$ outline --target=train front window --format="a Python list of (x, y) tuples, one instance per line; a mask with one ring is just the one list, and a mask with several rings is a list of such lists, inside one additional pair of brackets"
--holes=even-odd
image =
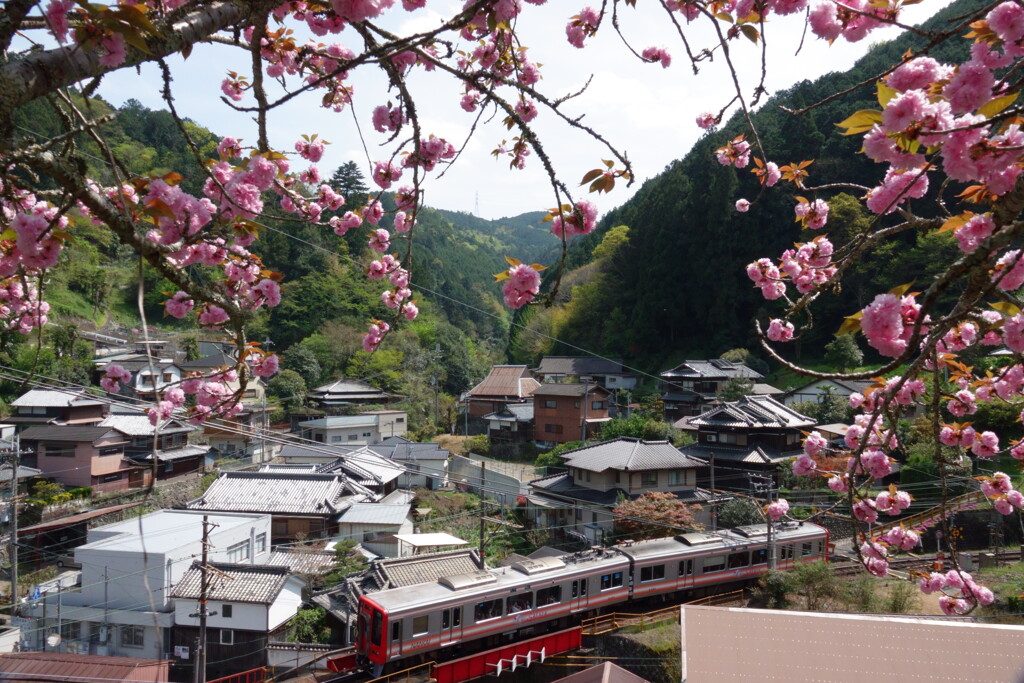
[(382, 641), (383, 619), (383, 614), (380, 610), (375, 610), (372, 615), (371, 628), (371, 642), (373, 645), (380, 646)]
[(479, 603), (475, 605), (475, 622), (477, 623), (491, 619), (497, 618), (502, 616), (502, 604), (500, 599), (496, 599)]

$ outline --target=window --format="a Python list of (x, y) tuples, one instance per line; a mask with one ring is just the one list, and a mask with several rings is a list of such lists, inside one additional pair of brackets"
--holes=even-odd
[(352, 435), (348, 435), (348, 441), (355, 441), (359, 438), (357, 434), (350, 434)]
[(645, 487), (658, 485), (658, 470), (653, 471), (645, 471), (641, 473), (641, 485)]
[(562, 434), (563, 432), (563, 426), (559, 424), (545, 424), (545, 433)]
[(574, 401), (574, 408), (579, 409), (581, 404), (580, 401)]
[(404, 417), (400, 417), (396, 419), (396, 423), (403, 423), (405, 422), (405, 418)]
[(442, 611), (442, 630), (446, 630), (452, 627), (459, 627), (461, 623), (461, 607), (457, 607), (455, 608), (447, 609)]
[(704, 574), (721, 571), (725, 569), (725, 556), (720, 556), (716, 557), (704, 558), (703, 569)]
[(615, 482), (617, 483), (621, 483), (621, 471), (616, 470), (615, 473)]
[(233, 605), (229, 604), (223, 604), (221, 608), (221, 616), (224, 618), (232, 618), (233, 614)]
[(719, 436), (715, 433), (707, 433), (706, 436), (706, 441), (709, 442), (717, 442)]
[(133, 648), (140, 648), (144, 647), (145, 636), (145, 629), (141, 626), (122, 626), (120, 630), (120, 643), (122, 647)]
[(119, 447), (107, 447), (99, 449), (99, 456), (123, 455), (123, 448), (118, 446)]
[(123, 472), (117, 472), (104, 475), (100, 478), (102, 483), (109, 483), (107, 482), (117, 481), (122, 479)]
[[(596, 512), (592, 512), (592, 524), (596, 524), (598, 520), (597, 518), (597, 514)], [(589, 476), (588, 479), (589, 481)]]
[(643, 582), (657, 581), (665, 578), (665, 565), (655, 565), (657, 566), (643, 567), (641, 568), (640, 581)]
[(802, 543), (801, 552), (801, 556), (805, 557), (812, 554), (812, 543), (808, 542), (804, 542), (806, 543)]
[(791, 545), (784, 546), (780, 546), (778, 551), (780, 559), (784, 560), (789, 559), (793, 559), (793, 555), (794, 547)]
[(219, 643), (225, 645), (233, 645), (235, 640), (234, 637), (234, 631), (230, 629), (221, 629)]
[(670, 470), (668, 473), (668, 484), (671, 486), (676, 486), (685, 484), (685, 470)]
[(256, 552), (259, 553), (264, 552), (267, 548), (267, 535), (265, 532), (258, 534), (255, 538), (255, 542)]
[(341, 442), (344, 438), (340, 435), (333, 435), (331, 438), (331, 442), (334, 443)]
[(588, 470), (587, 472), (586, 470), (586, 474), (585, 478), (587, 482), (590, 482), (591, 480), (591, 475), (592, 473)]
[(360, 435), (363, 437), (371, 437), (373, 433), (369, 432), (364, 432)]
[(509, 596), (507, 599), (507, 608), (506, 613), (511, 614), (531, 610), (533, 606), (533, 593), (528, 592), (523, 594)]
[(606, 406), (605, 401), (591, 401), (591, 410), (604, 410)]
[(757, 550), (753, 551), (752, 564), (765, 564), (767, 561), (767, 553), (766, 549), (762, 549)]
[(246, 540), (227, 547), (227, 561), (230, 563), (238, 563), (249, 559), (249, 542)]
[(71, 458), (75, 457), (75, 444), (44, 444), (45, 454), (46, 457), (62, 457)]
[(600, 590), (605, 591), (613, 588), (622, 586), (623, 580), (622, 572), (615, 572), (615, 573), (603, 575), (601, 578), (601, 586)]
[(474, 612), (475, 622), (477, 623), (491, 619), (497, 618), (502, 616), (502, 605), (500, 599), (496, 599), (479, 603), (476, 604)]
[(401, 621), (394, 621), (392, 624), (392, 636), (391, 638), (392, 642), (396, 642), (401, 641), (402, 627), (401, 629), (402, 623)]
[(575, 518), (578, 522), (582, 520), (582, 512), (579, 508), (575, 508)]
[(421, 615), (413, 618), (412, 623), (412, 636), (415, 637), (428, 633), (429, 629), (429, 615)]
[(60, 631), (60, 635), (63, 640), (79, 640), (81, 636), (81, 622), (79, 621), (61, 622)]
[(748, 566), (750, 563), (749, 553), (745, 552), (732, 553), (728, 556), (728, 569), (736, 569)]
[(383, 614), (380, 610), (375, 610), (372, 615), (371, 630), (371, 643), (377, 646), (381, 645), (382, 640), (383, 620)]
[(557, 406), (557, 401), (553, 400), (546, 400), (543, 402), (545, 408), (556, 408)]
[(539, 607), (555, 604), (561, 602), (561, 586), (553, 586), (548, 588), (540, 589), (536, 592), (536, 605)]
[(679, 576), (689, 576), (693, 575), (693, 560), (693, 559), (680, 561), (679, 566)]

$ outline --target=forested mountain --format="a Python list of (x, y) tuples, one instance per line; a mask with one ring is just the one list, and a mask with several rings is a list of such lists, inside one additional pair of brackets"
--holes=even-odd
[[(738, 213), (733, 205), (740, 196), (753, 200), (760, 190), (752, 172), (719, 165), (713, 151), (746, 129), (738, 114), (718, 131), (701, 139), (688, 154), (642, 186), (633, 198), (604, 217), (595, 232), (574, 245), (569, 262), (579, 267), (565, 276), (563, 303), (550, 311), (525, 310), (518, 320), (526, 328), (512, 333), (511, 356), (526, 363), (544, 353), (566, 353), (570, 347), (547, 340), (538, 332), (596, 352), (631, 357), (639, 366), (661, 367), (687, 356), (713, 357), (730, 348), (756, 346), (752, 320), (772, 309), (745, 275), (744, 265), (760, 257), (776, 258), (796, 241), (807, 241), (815, 236), (794, 223), (794, 187), (780, 183), (748, 213)], [(769, 159), (781, 165), (812, 159), (810, 186), (842, 181), (874, 186), (881, 180), (886, 168), (858, 153), (862, 136), (844, 137), (835, 125), (859, 109), (878, 109), (874, 81), (909, 48), (920, 49), (926, 40), (907, 34), (893, 42), (877, 45), (847, 72), (829, 74), (813, 82), (804, 81), (770, 98), (753, 117)], [(919, 237), (917, 232), (907, 232), (903, 242), (858, 268), (839, 294), (817, 310), (814, 334), (805, 337), (803, 352), (816, 355), (840, 325), (843, 316), (857, 311), (875, 294), (897, 284), (927, 281), (949, 258), (935, 256), (956, 250), (950, 234)], [(853, 196), (833, 199), (827, 232), (837, 247), (874, 218)], [(946, 22), (981, 4), (978, 0), (960, 0), (931, 19), (923, 28)], [(969, 41), (949, 41), (931, 55), (942, 61), (965, 56)], [(869, 85), (825, 103), (826, 99), (865, 80)], [(795, 117), (782, 109), (797, 109), (820, 102), (805, 115)]]

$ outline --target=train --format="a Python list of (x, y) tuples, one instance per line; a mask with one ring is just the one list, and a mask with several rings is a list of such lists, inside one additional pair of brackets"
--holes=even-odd
[[(443, 577), (436, 582), (380, 591), (359, 596), (355, 649), (361, 665), (377, 674), (419, 661), (441, 660), (570, 626), (597, 611), (633, 601), (656, 597), (697, 597), (750, 582), (767, 572), (768, 530), (767, 524), (743, 526), (715, 533), (693, 532), (665, 538), (621, 543), (553, 557), (523, 558), (504, 566)], [(791, 522), (773, 525), (776, 569), (785, 570), (800, 564), (829, 559), (829, 534), (826, 528), (807, 522)]]

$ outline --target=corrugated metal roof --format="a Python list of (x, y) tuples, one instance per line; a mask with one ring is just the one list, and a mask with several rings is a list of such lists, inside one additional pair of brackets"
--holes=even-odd
[(590, 356), (544, 356), (536, 372), (543, 375), (555, 374), (564, 375), (592, 375), (625, 374), (621, 359), (608, 359)]
[(669, 379), (680, 379), (684, 378), (701, 379), (744, 377), (760, 379), (764, 376), (741, 363), (735, 363), (721, 359), (712, 359), (710, 360), (687, 360), (682, 364), (670, 370), (661, 373), (662, 377)]
[[(124, 434), (131, 436), (151, 436), (154, 432), (154, 427), (150, 422), (147, 415), (111, 414), (98, 424), (102, 426), (112, 428)], [(183, 423), (175, 419), (171, 419), (160, 426), (160, 433), (163, 435), (175, 433), (196, 431), (195, 427)]]
[(169, 660), (161, 660), (126, 657), (48, 652), (20, 652), (0, 654), (0, 680), (15, 683), (64, 682), (103, 681), (109, 683), (121, 681), (139, 683), (168, 681)]
[(12, 401), (10, 405), (17, 407), (63, 407), (93, 405), (103, 405), (104, 401), (81, 392), (37, 389), (32, 389)]
[(708, 466), (703, 461), (692, 458), (682, 453), (667, 441), (650, 442), (630, 437), (620, 437), (616, 439), (562, 453), (561, 457), (566, 460), (567, 465), (595, 472), (602, 472), (609, 469), (628, 471), (637, 471), (667, 469), (688, 469)]
[(371, 524), (399, 526), (408, 519), (411, 505), (405, 504), (357, 503), (347, 509), (338, 519), (339, 523), (364, 524)]
[(691, 424), (701, 426), (757, 428), (768, 427), (779, 427), (801, 429), (816, 425), (813, 419), (799, 413), (769, 396), (760, 396), (746, 396), (734, 402), (726, 403), (711, 409), (691, 420)]
[[(270, 605), (282, 590), (290, 572), (288, 566), (209, 563), (215, 571), (207, 571), (208, 590), (207, 599), (216, 601), (261, 604)], [(182, 577), (172, 590), (171, 598), (198, 599), (201, 594), (202, 572), (197, 561)]]
[(583, 396), (586, 389), (589, 389), (589, 394), (600, 393), (609, 396), (611, 392), (596, 384), (572, 383), (546, 383), (535, 388), (532, 395), (535, 397), (542, 396)]
[(468, 395), (473, 398), (495, 397), (523, 399), (529, 396), (540, 383), (532, 377), (528, 368), (524, 365), (494, 365), (485, 379), (468, 391)]
[(342, 509), (341, 499), (346, 493), (341, 476), (328, 474), (287, 473), (275, 472), (248, 472), (239, 471), (222, 473), (200, 498), (188, 503), (188, 508), (194, 510), (207, 510), (288, 514), (334, 515)]
[(121, 434), (109, 427), (103, 426), (81, 425), (34, 425), (23, 431), (20, 437), (26, 441), (87, 442), (92, 443), (106, 437), (110, 440), (117, 442), (126, 442)]

